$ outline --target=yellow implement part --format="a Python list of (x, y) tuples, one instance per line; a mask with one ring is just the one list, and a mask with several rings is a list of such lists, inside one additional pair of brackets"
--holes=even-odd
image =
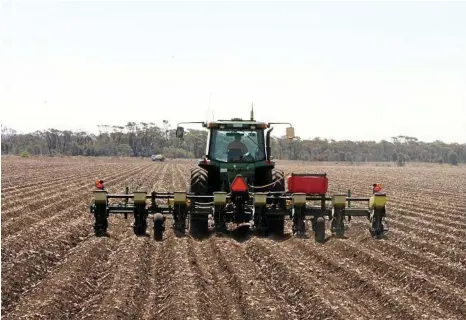
[[(168, 203), (169, 207), (173, 208), (174, 206), (174, 199), (172, 198), (170, 199), (168, 199)], [(190, 205), (190, 201), (188, 198), (186, 201), (186, 206), (189, 207)]]
[(370, 209), (375, 208), (379, 209), (384, 207), (385, 206), (387, 201), (386, 199), (386, 195), (383, 193), (377, 193), (370, 197), (369, 205)]

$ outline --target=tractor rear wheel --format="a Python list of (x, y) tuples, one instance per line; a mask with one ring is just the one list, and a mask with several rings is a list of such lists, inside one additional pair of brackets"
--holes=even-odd
[(279, 180), (279, 181), (272, 186), (271, 185), (270, 191), (274, 192), (283, 191), (284, 193), (285, 189), (285, 186), (284, 173), (282, 170), (278, 169), (273, 169), (272, 172), (272, 182)]
[[(191, 178), (190, 193), (194, 193), (196, 195), (209, 195), (208, 172), (204, 169), (199, 167), (195, 167), (191, 172)], [(194, 218), (192, 214), (190, 216), (190, 234), (201, 235), (208, 232), (208, 215), (197, 215)], [(192, 208), (195, 208), (196, 203), (200, 205), (209, 201), (205, 199), (200, 199), (196, 200), (192, 199), (191, 204)]]
[[(283, 235), (285, 226), (285, 216), (270, 216), (266, 218), (267, 224), (267, 229), (268, 233), (279, 235)], [(284, 193), (285, 189), (284, 172), (278, 169), (273, 169), (272, 174), (272, 182), (276, 181), (278, 182), (271, 186), (270, 187), (269, 191), (274, 192), (280, 192)], [(275, 199), (271, 202), (276, 204), (280, 207), (284, 207), (284, 201), (279, 199)]]
[(199, 167), (195, 167), (197, 168), (192, 169), (191, 174), (190, 188), (190, 192), (195, 194), (198, 195), (204, 195), (208, 194), (209, 189), (208, 182), (208, 174), (207, 170), (204, 169)]

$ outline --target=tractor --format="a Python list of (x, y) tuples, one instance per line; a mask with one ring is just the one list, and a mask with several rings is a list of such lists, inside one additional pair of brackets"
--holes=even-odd
[[(385, 216), (386, 194), (379, 190), (370, 197), (362, 198), (351, 197), (351, 193), (328, 195), (328, 174), (300, 174), (292, 173), (287, 178), (282, 170), (276, 168), (271, 153), (271, 139), (272, 125), (283, 124), (290, 125), (286, 129), (286, 137), (290, 140), (294, 139), (294, 129), (290, 123), (274, 122), (267, 123), (255, 121), (251, 110), (251, 117), (248, 121), (238, 118), (208, 122), (182, 122), (177, 125), (176, 138), (184, 139), (184, 129), (181, 124), (201, 124), (208, 132), (205, 156), (191, 172), (189, 190), (182, 190), (171, 193), (153, 191), (149, 194), (144, 191), (129, 193), (127, 188), (125, 194), (109, 194), (104, 190), (96, 190), (91, 212), (95, 215), (95, 235), (105, 234), (107, 230), (107, 218), (109, 214), (134, 214), (134, 233), (138, 235), (146, 234), (148, 216), (153, 213), (154, 238), (160, 240), (165, 230), (166, 215), (171, 215), (175, 231), (185, 233), (188, 228), (192, 234), (205, 235), (213, 229), (216, 232), (226, 232), (228, 223), (240, 225), (245, 223), (261, 234), (284, 234), (286, 218), (292, 220), (292, 234), (305, 235), (307, 220), (311, 220), (311, 225), (317, 242), (323, 242), (325, 238), (325, 216), (331, 221), (331, 233), (337, 236), (343, 236), (346, 228), (345, 219), (350, 220), (352, 216), (365, 216), (371, 223), (370, 231), (373, 237), (380, 237), (387, 232), (383, 223)], [(351, 208), (353, 202), (367, 202), (367, 208)], [(124, 203), (109, 205), (109, 199), (124, 199)], [(167, 200), (165, 204), (159, 204), (157, 200)]]

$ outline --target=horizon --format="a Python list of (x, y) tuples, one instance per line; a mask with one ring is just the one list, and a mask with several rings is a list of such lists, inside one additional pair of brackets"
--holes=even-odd
[[(373, 142), (380, 143), (383, 141), (387, 141), (393, 144), (392, 137), (378, 140), (366, 140), (368, 139), (360, 140), (350, 140), (346, 139), (340, 140), (318, 136), (312, 137), (304, 137), (297, 135), (295, 136), (298, 137), (303, 141), (313, 140), (315, 139), (326, 140), (330, 141), (333, 140), (337, 142), (343, 142), (347, 141), (352, 142)], [(432, 143), (439, 142), (451, 145), (453, 144), (466, 145), (466, 142), (455, 142), (457, 141), (449, 142), (443, 141), (438, 139), (431, 141), (426, 141), (419, 139), (416, 137), (399, 134), (401, 135), (392, 136), (397, 138), (404, 137), (416, 138), (417, 142), (428, 143)], [(44, 131), (52, 129), (55, 129), (63, 131), (68, 129), (49, 128), (41, 130), (35, 130), (27, 132), (21, 132), (13, 128), (9, 127), (1, 126), (10, 129), (15, 130), (16, 134), (33, 134), (39, 131)], [(83, 130), (69, 130), (75, 133), (80, 132), (84, 132), (93, 135), (98, 136), (99, 134), (98, 130), (94, 132)], [(208, 130), (202, 127), (198, 128), (186, 128), (185, 126), (185, 130), (195, 130), (199, 131)], [(271, 134), (271, 137), (278, 138), (286, 138), (285, 134), (281, 135)], [(106, 124), (108, 126), (111, 127), (126, 126), (124, 125), (114, 125)], [(177, 127), (171, 127), (170, 130), (175, 131)], [(154, 124), (159, 128), (162, 127), (157, 124)], [(137, 125), (141, 122), (136, 122)], [(295, 132), (296, 134), (296, 127)], [(106, 125), (102, 124), (104, 126)]]
[[(292, 123), (298, 136), (305, 140), (317, 138), (340, 141), (391, 141), (391, 137), (402, 135), (416, 138), (423, 142), (466, 143), (466, 3), (358, 2), (255, 3), (249, 2), (170, 3), (152, 2), (133, 3), (49, 2), (32, 1), (25, 3), (3, 3), (0, 13), (0, 105), (2, 109), (2, 125), (24, 134), (51, 128), (98, 134), (98, 124), (124, 125), (128, 122), (154, 122), (160, 127), (165, 119), (174, 127), (177, 122), (198, 121), (236, 117), (247, 118), (252, 102), (257, 121)], [(279, 136), (285, 133), (285, 126), (279, 126), (274, 133)]]

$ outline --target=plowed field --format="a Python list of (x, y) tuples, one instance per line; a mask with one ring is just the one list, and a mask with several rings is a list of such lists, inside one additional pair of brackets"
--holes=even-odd
[(315, 244), (312, 234), (309, 239), (291, 237), (289, 223), (285, 238), (258, 238), (238, 229), (230, 235), (214, 236), (203, 239), (174, 236), (169, 218), (163, 242), (155, 242), (152, 237), (137, 237), (132, 234), (131, 218), (109, 217), (109, 237), (93, 237), (93, 218), (89, 210), (95, 178), (104, 178), (109, 192), (123, 192), (125, 186), (148, 190), (172, 191), (187, 188), (190, 169), (196, 162), (169, 161), (162, 163), (134, 159), (65, 159), (53, 158), (34, 159), (2, 158), (1, 248), (2, 252), (2, 319), (335, 319), (466, 319), (466, 168), (443, 166), (394, 168), (378, 166), (307, 165), (302, 163), (281, 162), (277, 165), (286, 172), (328, 172), (330, 192), (345, 192), (350, 188), (355, 196), (369, 196), (372, 183), (380, 182), (389, 196), (387, 210), (390, 233), (382, 240), (371, 240), (366, 218), (353, 218), (344, 239), (329, 238), (324, 244)]

